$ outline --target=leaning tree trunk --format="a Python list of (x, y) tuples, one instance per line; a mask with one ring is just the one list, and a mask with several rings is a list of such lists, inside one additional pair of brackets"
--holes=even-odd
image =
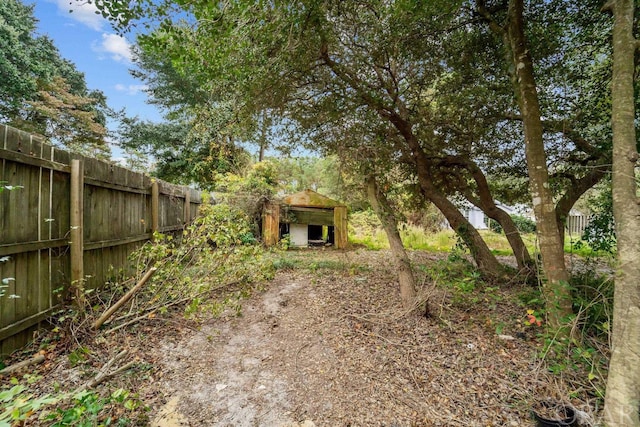
[(449, 201), (443, 193), (436, 188), (431, 177), (431, 164), (412, 129), (412, 124), (407, 120), (408, 114), (408, 109), (402, 102), (401, 97), (395, 97), (394, 101), (399, 111), (388, 109), (377, 99), (369, 95), (367, 90), (363, 90), (358, 87), (358, 82), (335, 61), (331, 59), (328, 50), (328, 45), (324, 42), (321, 49), (321, 58), (333, 73), (356, 90), (364, 102), (377, 111), (381, 118), (387, 120), (392, 124), (407, 143), (407, 153), (415, 162), (420, 187), (425, 197), (435, 205), (447, 219), (451, 226), (462, 239), (469, 249), (477, 264), (481, 274), (486, 278), (503, 277), (503, 268), (491, 252), (476, 229), (467, 221), (454, 204)]
[(615, 280), (612, 343), (611, 354), (605, 401), (605, 422), (608, 427), (640, 427), (639, 410), (640, 402), (640, 203), (635, 173), (638, 157), (634, 120), (634, 58), (637, 42), (633, 37), (634, 0), (612, 0), (605, 6), (612, 9), (614, 17), (613, 42), (612, 117), (613, 139), (613, 173), (612, 177), (613, 207), (617, 240), (617, 251), (618, 263)]
[(543, 129), (531, 54), (527, 45), (524, 31), (523, 0), (510, 0), (509, 5), (507, 30), (504, 35), (513, 68), (512, 82), (523, 120), (525, 143), (525, 151), (533, 206), (537, 224), (537, 233), (544, 272), (547, 279), (543, 287), (549, 323), (552, 328), (559, 329), (565, 322), (564, 318), (572, 313), (572, 300), (568, 284), (569, 274), (564, 261), (564, 251), (555, 213), (553, 195), (550, 185), (543, 138)]
[(406, 142), (409, 149), (408, 153), (415, 163), (418, 183), (425, 198), (433, 203), (445, 217), (452, 228), (463, 241), (470, 251), (482, 276), (488, 279), (503, 278), (504, 270), (479, 233), (452, 202), (434, 184), (431, 174), (431, 163), (411, 129), (411, 125), (397, 114), (393, 114), (388, 117), (391, 123), (395, 126)]
[(479, 208), (490, 218), (496, 221), (500, 224), (511, 247), (517, 262), (518, 268), (522, 271), (530, 272), (534, 273), (535, 271), (532, 267), (532, 259), (519, 231), (510, 215), (495, 204), (490, 189), (489, 185), (484, 174), (478, 166), (473, 162), (469, 162), (465, 165), (470, 172), (477, 186), (478, 199), (474, 200), (469, 200), (473, 198), (468, 196), (468, 200)]
[(498, 222), (502, 228), (509, 244), (514, 254), (518, 267), (523, 274), (535, 273), (531, 256), (513, 219), (509, 214), (493, 203), (487, 206), (480, 207), (488, 217)]
[[(386, 197), (380, 190), (373, 175), (369, 175), (366, 180), (368, 199), (374, 211), (380, 220), (388, 238), (392, 255), (394, 259), (398, 275), (401, 297), (403, 305), (408, 310), (416, 308), (416, 291), (415, 280), (409, 259), (404, 247), (398, 230), (396, 218)], [(428, 307), (425, 308), (428, 314)]]
[(479, 233), (454, 204), (440, 191), (436, 188), (431, 179), (429, 171), (419, 166), (417, 171), (419, 184), (426, 198), (432, 202), (440, 211), (445, 216), (451, 227), (462, 240), (469, 249), (475, 261), (482, 276), (489, 279), (500, 278), (504, 275), (504, 270)]

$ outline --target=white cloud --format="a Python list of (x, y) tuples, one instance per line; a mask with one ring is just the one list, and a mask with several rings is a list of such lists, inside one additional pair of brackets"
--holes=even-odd
[(114, 88), (118, 91), (127, 93), (129, 95), (135, 95), (148, 89), (148, 85), (130, 85), (116, 84)]
[[(61, 14), (65, 14), (70, 18), (81, 23), (94, 30), (101, 31), (107, 22), (100, 14), (96, 13), (97, 9), (94, 3), (89, 3), (85, 0), (49, 0), (57, 5), (58, 9)], [(69, 11), (73, 11), (70, 14)]]
[(107, 54), (114, 60), (118, 62), (125, 62), (130, 63), (132, 59), (131, 45), (126, 39), (118, 35), (103, 33), (102, 36), (102, 41), (100, 44), (94, 43), (92, 47), (94, 51)]

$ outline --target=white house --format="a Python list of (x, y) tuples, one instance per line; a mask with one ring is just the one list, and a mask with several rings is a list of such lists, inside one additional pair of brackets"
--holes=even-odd
[[(475, 206), (466, 204), (462, 209), (462, 212), (466, 219), (477, 229), (488, 229), (488, 219), (482, 210), (481, 210)], [(503, 210), (510, 215), (520, 215), (531, 218), (530, 210), (526, 205), (509, 206), (497, 201), (494, 201), (497, 207)]]

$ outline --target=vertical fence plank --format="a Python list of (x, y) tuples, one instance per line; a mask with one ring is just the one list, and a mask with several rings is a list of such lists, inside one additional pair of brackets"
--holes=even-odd
[[(84, 298), (83, 289), (100, 286), (113, 277), (115, 272), (127, 267), (129, 254), (149, 238), (149, 231), (159, 231), (167, 227), (177, 230), (191, 221), (197, 212), (201, 199), (200, 193), (185, 187), (175, 186), (104, 162), (59, 150), (44, 143), (29, 134), (0, 124), (0, 146), (9, 151), (9, 156), (0, 156), (0, 179), (21, 188), (0, 193), (0, 250), (9, 255), (7, 261), (0, 263), (0, 278), (16, 278), (9, 282), (6, 296), (0, 299), (0, 358), (27, 343), (41, 316), (61, 302), (62, 290), (76, 290), (76, 298)], [(85, 282), (89, 275), (95, 276)]]
[(190, 189), (187, 188), (185, 191), (186, 191), (184, 202), (184, 219), (183, 221), (185, 225), (189, 223), (190, 221), (190, 214), (191, 194)]
[(159, 228), (159, 189), (158, 182), (154, 180), (152, 184), (151, 210), (152, 224), (152, 233), (158, 232)]
[[(70, 206), (71, 218), (70, 220), (71, 230), (70, 234), (71, 238), (70, 250), (71, 256), (71, 281), (77, 292), (82, 292), (84, 276), (84, 260), (83, 229), (83, 209), (84, 205), (83, 194), (83, 189), (84, 185), (83, 178), (83, 168), (80, 160), (74, 159), (71, 163), (71, 183)], [(82, 295), (78, 293), (75, 295), (78, 303)]]

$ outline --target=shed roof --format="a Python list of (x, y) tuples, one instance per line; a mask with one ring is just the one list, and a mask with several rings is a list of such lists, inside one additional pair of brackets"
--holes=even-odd
[(292, 206), (326, 208), (332, 208), (345, 205), (318, 193), (310, 189), (306, 189), (306, 190), (283, 197), (283, 203)]

